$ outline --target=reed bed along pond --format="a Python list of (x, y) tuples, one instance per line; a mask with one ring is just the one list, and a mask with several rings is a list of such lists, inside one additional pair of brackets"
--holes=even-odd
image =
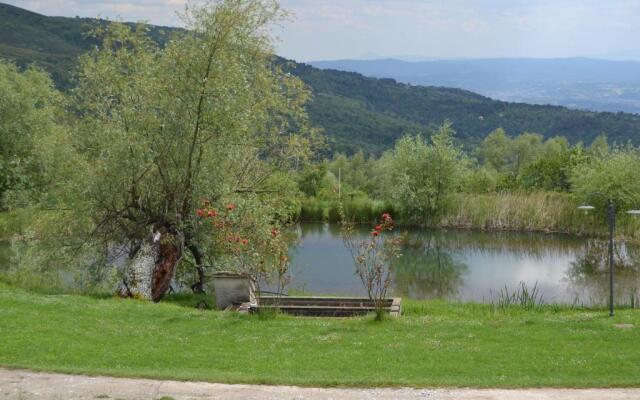
[[(420, 218), (409, 215), (404, 215), (391, 204), (363, 197), (346, 197), (342, 199), (343, 208), (348, 219), (359, 223), (371, 223), (383, 212), (391, 212), (400, 224), (407, 226), (418, 226), (434, 228), (456, 228), (491, 231), (504, 231), (562, 233), (580, 236), (601, 236), (607, 233), (603, 210), (586, 214), (578, 209), (580, 202), (569, 193), (551, 192), (535, 192), (531, 193), (505, 192), (503, 193), (473, 194), (461, 193), (451, 196), (442, 210), (433, 216)], [(339, 222), (338, 201), (332, 200), (309, 199), (302, 203), (299, 219), (302, 222)], [(640, 239), (640, 218), (621, 214), (617, 222), (617, 231), (619, 236), (631, 239)]]

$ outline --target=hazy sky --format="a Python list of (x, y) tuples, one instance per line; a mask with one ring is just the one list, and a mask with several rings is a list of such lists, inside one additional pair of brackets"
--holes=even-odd
[[(274, 29), (280, 40), (277, 44), (277, 51), (280, 55), (302, 61), (344, 58), (378, 57), (421, 58), (481, 57), (559, 57), (582, 56), (622, 59), (640, 59), (640, 0), (345, 0), (280, 0), (283, 7), (293, 13), (293, 19)], [(175, 13), (182, 10), (186, 0), (0, 0), (18, 6), (47, 15), (105, 17), (129, 20), (145, 20), (154, 24), (176, 26), (181, 24)]]

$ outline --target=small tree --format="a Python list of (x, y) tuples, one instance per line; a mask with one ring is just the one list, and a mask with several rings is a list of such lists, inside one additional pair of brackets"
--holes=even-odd
[(512, 140), (502, 128), (498, 128), (487, 135), (476, 150), (476, 152), (482, 163), (494, 169), (498, 172), (503, 172), (509, 163), (509, 158), (512, 147)]
[(374, 302), (376, 320), (383, 320), (383, 313), (387, 292), (392, 283), (391, 276), (391, 269), (395, 261), (400, 255), (400, 249), (401, 239), (399, 235), (390, 235), (394, 227), (394, 223), (390, 214), (386, 213), (382, 215), (380, 223), (376, 225), (367, 239), (359, 239), (355, 234), (353, 224), (343, 223), (342, 238), (354, 261), (357, 273), (365, 289), (370, 300)]
[(424, 216), (434, 216), (446, 207), (448, 198), (462, 183), (467, 172), (468, 160), (460, 147), (454, 141), (454, 132), (450, 123), (446, 121), (427, 141), (421, 136), (412, 137), (408, 136), (400, 139), (392, 153), (390, 163), (392, 182), (391, 190), (386, 194), (387, 198), (400, 206), (408, 218), (414, 218)]
[(640, 181), (637, 174), (640, 169), (640, 155), (636, 149), (617, 148), (608, 153), (604, 153), (600, 156), (594, 156), (590, 160), (575, 167), (571, 175), (572, 191), (581, 199), (603, 210), (609, 201), (613, 202), (617, 210), (637, 207), (640, 200)]

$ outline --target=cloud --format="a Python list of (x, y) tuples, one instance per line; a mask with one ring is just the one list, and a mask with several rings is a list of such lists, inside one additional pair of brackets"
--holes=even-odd
[(317, 1), (282, 0), (284, 6), (295, 10), (298, 22), (287, 25), (279, 33), (282, 39), (279, 49), (282, 54), (298, 59), (307, 60), (333, 58), (352, 58), (364, 53), (374, 53), (387, 56), (408, 55), (427, 57), (485, 57), (518, 56), (541, 57), (598, 56), (614, 53), (626, 54), (628, 58), (640, 58), (640, 44), (629, 39), (640, 35), (640, 0), (621, 0), (606, 2), (599, 0), (450, 0), (446, 1), (416, 0), (324, 0), (320, 8)]
[(120, 19), (128, 21), (139, 21), (144, 20), (159, 25), (180, 26), (181, 24), (176, 12), (183, 10), (187, 0), (3, 0), (7, 3), (46, 15), (59, 16), (101, 17), (112, 19)]
[[(281, 0), (282, 6), (293, 13), (294, 18), (273, 29), (280, 40), (277, 44), (278, 53), (299, 60), (351, 58), (367, 53), (389, 56), (407, 55), (426, 57), (478, 57), (523, 56), (536, 57), (597, 56), (616, 55), (627, 58), (640, 58), (640, 42), (631, 39), (640, 36), (640, 0), (482, 0)], [(181, 26), (177, 13), (183, 10), (186, 0), (4, 0), (12, 4), (49, 15), (120, 18), (124, 20), (144, 20), (160, 25)]]

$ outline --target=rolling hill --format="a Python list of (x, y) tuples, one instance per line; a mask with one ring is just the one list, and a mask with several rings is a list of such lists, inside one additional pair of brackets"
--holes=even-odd
[[(304, 81), (314, 91), (314, 97), (307, 107), (311, 120), (317, 126), (323, 128), (333, 150), (351, 153), (361, 149), (368, 153), (378, 154), (392, 146), (402, 134), (417, 133), (440, 124), (446, 119), (451, 120), (462, 142), (471, 147), (493, 130), (501, 126), (511, 134), (518, 134), (525, 131), (540, 133), (547, 137), (563, 135), (573, 142), (582, 141), (589, 143), (599, 134), (606, 133), (613, 141), (640, 143), (640, 116), (626, 113), (592, 112), (573, 110), (564, 107), (533, 105), (494, 100), (466, 90), (431, 86), (415, 86), (390, 80), (366, 77), (357, 73), (323, 69), (278, 58), (279, 62)], [(34, 63), (49, 71), (60, 89), (65, 90), (73, 86), (72, 74), (77, 56), (97, 44), (85, 34), (92, 25), (107, 23), (103, 20), (44, 16), (23, 9), (0, 3), (0, 57), (24, 66)], [(151, 26), (150, 33), (160, 44), (169, 39), (174, 28)]]
[(384, 78), (392, 78), (402, 82), (417, 85), (433, 85), (460, 88), (477, 92), (490, 97), (506, 101), (517, 101), (530, 103), (562, 105), (578, 109), (588, 109), (596, 111), (620, 111), (640, 113), (640, 61), (616, 61), (575, 57), (571, 58), (540, 59), (520, 58), (431, 60), (410, 62), (394, 59), (352, 60), (342, 60), (309, 62), (313, 66), (324, 69), (334, 69), (361, 73), (366, 76)]

